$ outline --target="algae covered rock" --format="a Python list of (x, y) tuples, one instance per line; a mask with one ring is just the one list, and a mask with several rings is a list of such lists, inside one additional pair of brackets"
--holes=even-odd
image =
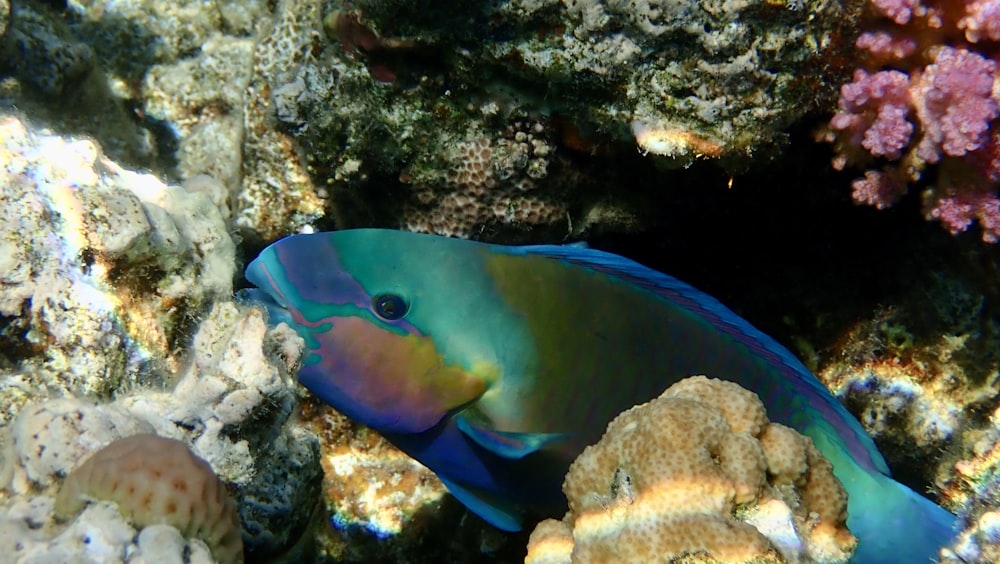
[[(831, 0), (710, 2), (512, 0), (498, 3), (373, 1), (306, 3), (293, 12), (283, 10), (262, 44), (286, 47), (283, 58), (261, 51), (253, 89), (270, 95), (253, 101), (262, 130), (292, 139), (301, 151), (290, 155), (286, 166), (265, 165), (275, 173), (245, 186), (243, 223), (266, 235), (271, 229), (249, 202), (264, 201), (293, 224), (322, 207), (344, 226), (394, 223), (408, 229), (464, 237), (480, 237), (484, 230), (526, 228), (555, 239), (577, 231), (607, 194), (621, 189), (605, 178), (611, 155), (639, 150), (669, 168), (681, 168), (705, 158), (733, 171), (767, 159), (785, 142), (787, 128), (832, 95), (831, 64), (844, 44), (856, 2)], [(303, 173), (308, 173), (316, 187), (303, 193)], [(602, 221), (626, 221), (610, 212)], [(285, 181), (268, 187), (265, 178)]]

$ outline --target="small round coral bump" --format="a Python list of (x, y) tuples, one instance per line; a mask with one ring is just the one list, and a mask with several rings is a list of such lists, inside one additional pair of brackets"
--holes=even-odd
[(198, 538), (206, 544), (220, 564), (243, 563), (243, 545), (239, 518), (235, 503), (209, 464), (197, 456), (181, 441), (150, 434), (139, 434), (115, 441), (98, 451), (68, 475), (56, 498), (55, 513), (59, 518), (69, 518), (83, 509), (88, 500), (104, 500), (118, 503), (120, 513), (140, 528), (158, 524), (172, 525), (188, 538)]

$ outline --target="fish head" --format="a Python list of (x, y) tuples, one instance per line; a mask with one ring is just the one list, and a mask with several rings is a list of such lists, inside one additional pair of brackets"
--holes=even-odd
[[(299, 373), (299, 382), (321, 399), (349, 417), (386, 433), (420, 433), (433, 427), (449, 413), (476, 400), (487, 390), (496, 368), (483, 363), (463, 363), (447, 358), (421, 319), (449, 319), (448, 315), (430, 315), (429, 308), (441, 309), (442, 288), (435, 288), (435, 268), (448, 268), (435, 262), (436, 251), (430, 243), (445, 239), (384, 230), (351, 230), (290, 236), (267, 247), (247, 268), (245, 277), (257, 287), (248, 294), (269, 309), (272, 323), (287, 322), (305, 340), (307, 352)], [(451, 315), (460, 320), (462, 305), (458, 296)]]

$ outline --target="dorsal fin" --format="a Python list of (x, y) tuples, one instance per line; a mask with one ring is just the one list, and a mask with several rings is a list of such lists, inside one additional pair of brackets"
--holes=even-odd
[(785, 347), (752, 325), (716, 299), (686, 283), (621, 256), (593, 249), (551, 245), (516, 247), (497, 247), (510, 254), (538, 255), (556, 259), (604, 273), (643, 289), (695, 314), (717, 329), (741, 344), (776, 368), (784, 377), (793, 379), (820, 402), (809, 402), (826, 421), (837, 429), (851, 433), (852, 437), (844, 437), (844, 443), (857, 462), (889, 476), (890, 471), (877, 447), (864, 429), (807, 367)]

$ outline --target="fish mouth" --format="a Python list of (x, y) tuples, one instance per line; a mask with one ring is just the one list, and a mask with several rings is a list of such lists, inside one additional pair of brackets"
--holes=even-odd
[(269, 324), (273, 326), (283, 322), (294, 327), (294, 323), (288, 305), (287, 299), (279, 289), (264, 263), (258, 257), (247, 266), (245, 277), (250, 282), (257, 287), (240, 290), (237, 294), (237, 300), (247, 304), (263, 306), (267, 312)]

